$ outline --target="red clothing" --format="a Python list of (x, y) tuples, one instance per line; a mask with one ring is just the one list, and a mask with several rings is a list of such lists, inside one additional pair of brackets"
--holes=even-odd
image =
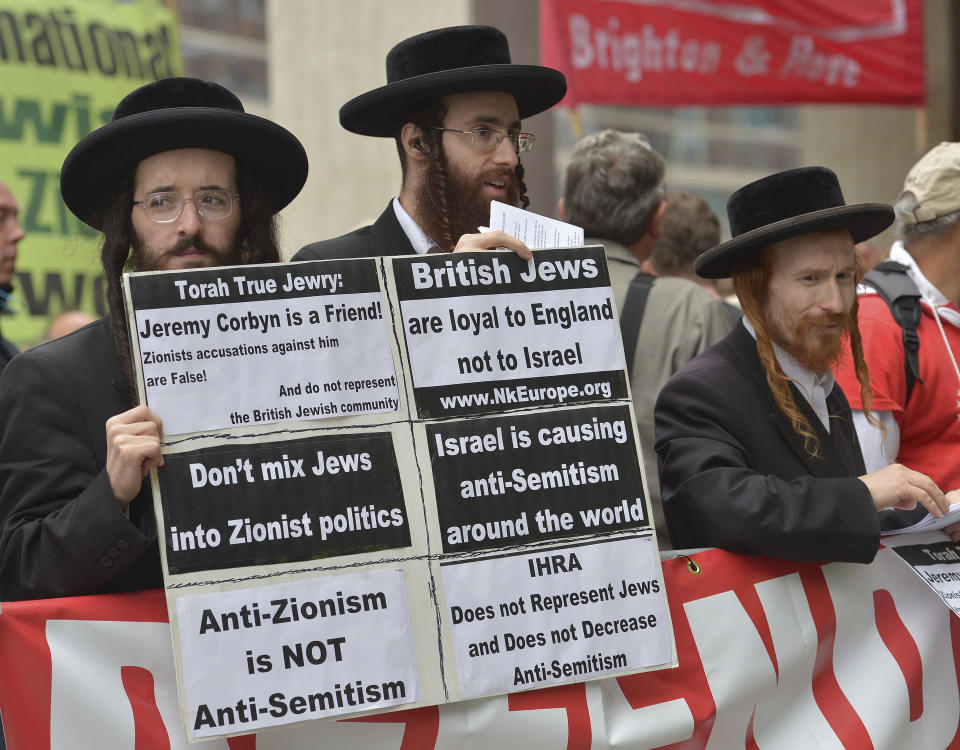
[[(920, 341), (919, 356), (920, 376), (924, 383), (916, 381), (910, 400), (906, 401), (905, 357), (901, 329), (894, 320), (886, 303), (877, 294), (864, 294), (859, 299), (859, 324), (874, 397), (872, 410), (892, 412), (900, 428), (900, 447), (896, 461), (928, 475), (944, 490), (960, 488), (960, 384), (930, 307), (922, 305), (923, 313), (918, 332)], [(862, 410), (860, 387), (853, 370), (852, 358), (848, 352), (834, 373), (852, 408)], [(960, 330), (943, 320), (943, 327), (955, 356), (960, 357)]]

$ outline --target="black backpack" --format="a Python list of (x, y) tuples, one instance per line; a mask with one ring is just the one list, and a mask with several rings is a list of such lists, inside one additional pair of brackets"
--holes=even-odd
[(918, 352), (920, 343), (917, 331), (922, 315), (920, 300), (922, 295), (917, 287), (907, 274), (908, 267), (895, 261), (886, 261), (879, 264), (865, 275), (863, 283), (874, 289), (887, 304), (895, 321), (901, 327), (905, 357), (906, 394), (908, 402), (916, 382), (925, 383), (920, 377)]

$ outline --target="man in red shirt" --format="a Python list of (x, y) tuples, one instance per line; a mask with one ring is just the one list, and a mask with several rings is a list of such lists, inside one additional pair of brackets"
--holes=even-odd
[[(885, 432), (865, 419), (855, 374), (849, 356), (839, 364), (835, 375), (850, 402), (867, 470), (871, 472), (896, 461), (928, 475), (944, 490), (960, 487), (960, 372), (957, 367), (957, 356), (960, 352), (960, 274), (956, 273), (960, 259), (960, 143), (943, 142), (925, 155), (910, 171), (895, 207), (897, 240), (891, 249), (889, 260), (901, 263), (921, 294), (921, 318), (917, 331), (919, 338), (919, 377), (908, 394), (907, 364), (902, 331), (884, 300), (872, 289), (860, 287), (859, 324), (874, 397), (870, 410), (886, 428)], [(960, 529), (951, 535), (960, 539)]]

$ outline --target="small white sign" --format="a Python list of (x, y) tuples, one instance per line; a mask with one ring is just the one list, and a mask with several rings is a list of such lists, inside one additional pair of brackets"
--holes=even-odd
[(550, 218), (497, 201), (491, 201), (491, 209), (490, 228), (503, 231), (519, 239), (531, 249), (558, 247), (578, 247), (584, 244), (584, 230), (577, 226)]
[(401, 405), (392, 351), (390, 314), (383, 300), (378, 272), (374, 260), (324, 261), (127, 274), (128, 303), (145, 401), (162, 419), (165, 436), (216, 429), (397, 411)]
[(455, 384), (524, 379), (620, 370), (623, 366), (616, 309), (609, 287), (587, 288), (540, 293), (534, 298), (525, 294), (510, 294), (452, 297), (401, 301), (402, 318), (409, 325), (424, 319), (437, 319), (435, 327), (407, 338), (414, 383), (420, 388)]
[(448, 617), (452, 630), (462, 695), (468, 698), (596, 678), (670, 663), (673, 659), (672, 634), (663, 582), (651, 537), (632, 537), (493, 557), (482, 560), (442, 564)]
[(181, 648), (183, 683), (191, 739), (257, 731), (268, 727), (415, 702), (422, 698), (404, 575), (400, 569), (378, 569), (362, 573), (314, 579), (264, 587), (177, 598), (177, 618)]
[(947, 563), (915, 567), (917, 574), (956, 612), (960, 613), (960, 565)]
[(936, 531), (928, 531), (905, 534), (896, 537), (884, 538), (883, 543), (892, 548), (923, 582), (933, 589), (953, 612), (960, 615), (960, 543), (951, 542), (944, 533)]
[(390, 345), (389, 332), (378, 293), (327, 296), (321, 301), (308, 297), (280, 300), (138, 310), (136, 318), (147, 404), (162, 418), (166, 435), (229, 427), (393, 411), (399, 408), (399, 392)]

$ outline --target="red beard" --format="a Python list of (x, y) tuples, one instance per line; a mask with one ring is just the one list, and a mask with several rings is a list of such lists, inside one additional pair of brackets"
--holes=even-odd
[[(801, 366), (816, 373), (823, 374), (831, 370), (841, 357), (841, 346), (853, 323), (852, 313), (838, 314), (825, 313), (817, 316), (808, 316), (801, 319), (794, 333), (793, 342), (783, 348), (796, 359)], [(840, 328), (834, 333), (825, 333), (821, 327), (830, 324), (839, 324)]]

